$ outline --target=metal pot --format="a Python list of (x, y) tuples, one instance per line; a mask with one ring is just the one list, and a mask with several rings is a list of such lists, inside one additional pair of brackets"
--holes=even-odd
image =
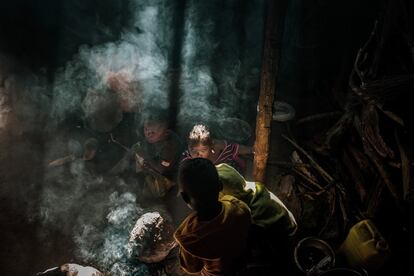
[(322, 240), (315, 237), (308, 237), (303, 239), (299, 242), (295, 248), (294, 252), (294, 256), (295, 262), (300, 271), (304, 272), (307, 275), (316, 275), (331, 268), (335, 265), (335, 254), (333, 250), (329, 244)]

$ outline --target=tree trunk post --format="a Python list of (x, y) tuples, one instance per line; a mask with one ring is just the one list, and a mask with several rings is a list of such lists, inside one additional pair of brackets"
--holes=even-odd
[(281, 18), (284, 14), (285, 1), (269, 0), (268, 3), (268, 10), (266, 22), (266, 27), (264, 47), (262, 62), (262, 68), (260, 84), (260, 91), (257, 109), (256, 125), (254, 151), (255, 153), (253, 163), (253, 177), (255, 181), (264, 182), (266, 174), (266, 166), (269, 154), (269, 144), (271, 128), (272, 114), (272, 108), (276, 86), (276, 79), (279, 61), (279, 55), (281, 35), (277, 36), (277, 31), (281, 29), (279, 26), (282, 21)]

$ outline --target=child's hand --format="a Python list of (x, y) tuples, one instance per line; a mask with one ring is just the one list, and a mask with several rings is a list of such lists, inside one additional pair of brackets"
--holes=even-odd
[(136, 163), (140, 165), (141, 166), (143, 166), (145, 162), (144, 158), (138, 154), (136, 153), (135, 152), (135, 157)]
[(139, 155), (136, 152), (135, 155), (135, 163), (136, 173), (137, 173), (141, 172), (144, 168), (144, 164), (145, 162), (144, 158)]
[(142, 166), (143, 169), (148, 169), (146, 170), (152, 169), (152, 168), (149, 162), (148, 162), (144, 160)]

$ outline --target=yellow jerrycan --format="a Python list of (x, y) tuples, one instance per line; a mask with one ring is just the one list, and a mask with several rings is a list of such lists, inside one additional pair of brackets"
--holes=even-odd
[(349, 266), (356, 268), (363, 268), (369, 271), (375, 271), (380, 268), (381, 268), (389, 255), (389, 247), (387, 241), (382, 236), (371, 220), (365, 219), (354, 225), (350, 230), (345, 240), (339, 248), (338, 253), (344, 256)]

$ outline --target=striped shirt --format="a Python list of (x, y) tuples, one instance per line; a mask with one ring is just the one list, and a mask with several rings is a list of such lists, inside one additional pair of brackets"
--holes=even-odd
[[(224, 146), (223, 150), (222, 150), (214, 161), (212, 161), (214, 165), (218, 165), (224, 163), (225, 163), (233, 167), (237, 170), (242, 174), (244, 174), (246, 167), (245, 161), (239, 157), (239, 144), (235, 143), (229, 143), (226, 141), (224, 141)], [(188, 150), (186, 150), (183, 154), (182, 162), (183, 161), (192, 158)]]

